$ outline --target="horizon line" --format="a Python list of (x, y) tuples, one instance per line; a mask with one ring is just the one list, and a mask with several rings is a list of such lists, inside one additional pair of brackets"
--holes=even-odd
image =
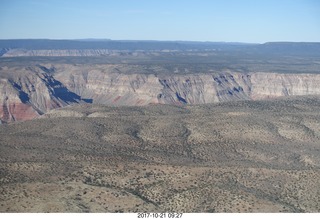
[(240, 44), (256, 44), (277, 43), (320, 43), (320, 41), (286, 41), (282, 40), (276, 41), (267, 41), (258, 43), (252, 42), (231, 41), (220, 41), (200, 40), (167, 40), (147, 39), (120, 39), (100, 38), (50, 38), (0, 38), (1, 42), (3, 40), (42, 40), (63, 41), (63, 40), (70, 41), (80, 41), (89, 42), (108, 41), (112, 41), (133, 42), (162, 42), (182, 42), (207, 43), (220, 43), (233, 44), (231, 43)]

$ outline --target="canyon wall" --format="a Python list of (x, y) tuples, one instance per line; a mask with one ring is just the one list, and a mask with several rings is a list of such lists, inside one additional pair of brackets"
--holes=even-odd
[(112, 64), (108, 65), (76, 65), (59, 64), (55, 65), (42, 65), (27, 67), (0, 67), (0, 102), (2, 106), (0, 110), (0, 117), (2, 124), (14, 121), (22, 121), (34, 118), (52, 109), (79, 103), (93, 103), (113, 105), (136, 105), (159, 104), (200, 104), (239, 100), (253, 100), (295, 95), (320, 95), (320, 74), (281, 74), (266, 72), (252, 72), (247, 74), (229, 71), (209, 73), (187, 74), (163, 74), (166, 70), (157, 66), (152, 72), (148, 72), (139, 65)]

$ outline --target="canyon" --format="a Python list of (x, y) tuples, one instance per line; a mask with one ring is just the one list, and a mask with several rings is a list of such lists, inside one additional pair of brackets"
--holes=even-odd
[(1, 123), (9, 123), (15, 121), (23, 121), (35, 118), (53, 109), (80, 103), (106, 104), (112, 106), (139, 106), (153, 104), (172, 104), (176, 105), (216, 103), (221, 102), (243, 100), (259, 100), (286, 96), (315, 95), (320, 95), (320, 74), (288, 74), (269, 72), (238, 72), (227, 69), (223, 71), (193, 72), (187, 68), (174, 68), (172, 72), (160, 65), (116, 64), (95, 64), (91, 65), (79, 64), (38, 64), (24, 67), (14, 66), (1, 66), (0, 71), (0, 102), (2, 106), (0, 110)]
[(0, 40), (0, 212), (262, 212), (319, 212), (320, 155), (319, 151), (320, 129), (320, 73), (320, 43), (276, 43), (252, 44), (196, 42), (118, 41), (106, 40), (99, 41), (55, 40)]

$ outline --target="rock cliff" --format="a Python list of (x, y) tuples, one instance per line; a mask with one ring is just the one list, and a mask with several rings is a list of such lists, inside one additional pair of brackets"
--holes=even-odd
[(78, 103), (95, 103), (111, 105), (136, 105), (159, 104), (198, 104), (251, 99), (262, 99), (295, 95), (320, 95), (320, 74), (281, 74), (266, 72), (259, 72), (243, 73), (227, 71), (210, 73), (184, 74), (162, 74), (167, 69), (157, 66), (149, 71), (138, 65), (113, 64), (103, 65), (78, 65), (58, 64), (56, 65), (40, 65), (28, 67), (1, 67), (0, 72), (0, 101), (2, 105), (0, 109), (0, 115), (2, 123), (32, 119), (52, 109)]

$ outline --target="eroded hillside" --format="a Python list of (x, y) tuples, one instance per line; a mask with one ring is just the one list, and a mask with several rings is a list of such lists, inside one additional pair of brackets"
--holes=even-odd
[(193, 73), (192, 69), (175, 67), (169, 69), (159, 65), (113, 64), (97, 64), (93, 65), (85, 64), (44, 64), (25, 67), (14, 66), (3, 66), (0, 70), (0, 89), (1, 93), (0, 100), (1, 105), (0, 116), (2, 122), (22, 121), (34, 118), (52, 109), (82, 102), (112, 105), (125, 105), (132, 106), (154, 104), (177, 104), (175, 105), (214, 103), (238, 100), (255, 100), (285, 96), (300, 95), (320, 95), (320, 74), (281, 74), (270, 72), (240, 72), (228, 70), (221, 71), (209, 70), (201, 72)]

